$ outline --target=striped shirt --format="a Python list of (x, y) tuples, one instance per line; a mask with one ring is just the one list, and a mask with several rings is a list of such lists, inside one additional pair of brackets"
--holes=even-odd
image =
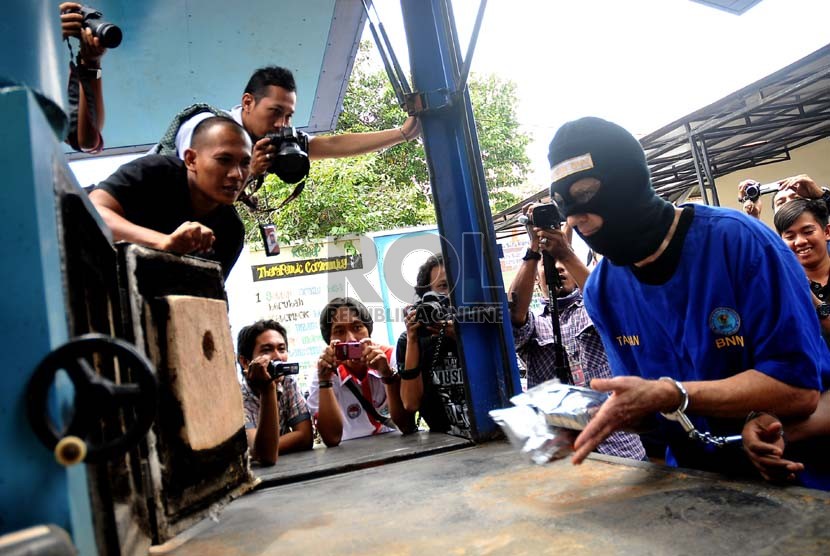
[[(286, 376), (281, 384), (277, 386), (280, 390), (279, 398), (280, 436), (292, 431), (300, 422), (311, 418), (305, 399), (300, 393), (296, 383), (291, 376)], [(254, 429), (258, 427), (260, 404), (259, 395), (249, 387), (246, 380), (242, 379), (240, 383), (243, 397), (243, 405), (245, 417), (245, 429)]]
[[(577, 292), (567, 304), (560, 308), (560, 327), (573, 383), (578, 386), (589, 387), (590, 381), (596, 378), (611, 378), (612, 375), (601, 340), (585, 309), (581, 294)], [(527, 320), (523, 326), (513, 328), (515, 346), (518, 354), (526, 365), (529, 388), (555, 377), (554, 370), (555, 355), (553, 332), (549, 309), (546, 304), (540, 316), (528, 311)], [(602, 454), (639, 460), (645, 459), (645, 451), (638, 435), (616, 431), (597, 447), (597, 451)]]

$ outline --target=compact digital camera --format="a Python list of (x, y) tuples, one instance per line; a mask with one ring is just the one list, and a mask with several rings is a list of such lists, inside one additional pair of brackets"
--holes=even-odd
[(522, 224), (527, 224), (541, 228), (556, 229), (560, 229), (564, 220), (556, 203), (552, 203), (537, 205), (526, 215), (520, 215), (517, 220)]
[(276, 175), (286, 183), (293, 184), (300, 182), (308, 176), (310, 165), (308, 154), (308, 136), (301, 132), (296, 131), (294, 127), (286, 126), (266, 135), (274, 147), (274, 153), (267, 171)]
[(299, 363), (293, 362), (284, 362), (271, 360), (267, 369), (270, 377), (273, 381), (281, 376), (299, 374), (300, 367)]
[(361, 342), (341, 342), (333, 346), (335, 357), (338, 361), (357, 360), (361, 358), (363, 354), (363, 346)]

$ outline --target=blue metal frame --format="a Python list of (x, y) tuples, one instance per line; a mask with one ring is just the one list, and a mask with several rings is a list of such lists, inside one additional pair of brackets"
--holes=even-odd
[(468, 91), (455, 91), (460, 75), (461, 62), (448, 0), (402, 0), (401, 4), (409, 49), (414, 90), (419, 92), (426, 107), (420, 116), (442, 243), (447, 262), (448, 279), (454, 284), (453, 301), (456, 307), (493, 306), (501, 311), (501, 323), (463, 324), (460, 328), (460, 345), (468, 382), (475, 439), (482, 440), (493, 435), (498, 428), (488, 415), (488, 410), (507, 405), (510, 396), (521, 391), (506, 297), (497, 255), (497, 249), (474, 121)]
[[(0, 329), (4, 332), (0, 341), (0, 367), (3, 371), (3, 387), (0, 392), (0, 438), (7, 447), (0, 456), (0, 534), (40, 524), (56, 524), (70, 533), (80, 554), (98, 554), (85, 466), (66, 468), (56, 462), (53, 454), (38, 441), (29, 424), (26, 411), (26, 390), (31, 374), (42, 358), (69, 338), (58, 212), (54, 183), (56, 179), (74, 180), (65, 160), (61, 140), (66, 117), (61, 108), (65, 101), (66, 65), (60, 61), (61, 33), (56, 3), (49, 0), (29, 0), (8, 5), (1, 26), (9, 44), (23, 44), (27, 48), (5, 48), (0, 56), (0, 81), (21, 85), (0, 89), (0, 144), (0, 165), (4, 173), (4, 186), (0, 188), (0, 279), (3, 294), (0, 298)], [(74, 392), (68, 380), (55, 380), (50, 410), (54, 416), (67, 415)]]
[[(0, 190), (0, 270), (4, 294), (0, 298), (0, 328), (3, 332), (0, 366), (3, 371), (3, 387), (0, 391), (0, 437), (8, 448), (0, 456), (0, 532), (12, 531), (37, 524), (53, 523), (69, 531), (81, 554), (96, 554), (86, 471), (83, 465), (68, 469), (58, 465), (51, 453), (36, 438), (26, 418), (25, 393), (32, 371), (44, 356), (67, 340), (68, 333), (54, 179), (59, 166), (70, 176), (61, 147), (32, 92), (22, 87), (0, 92), (0, 118), (5, 123), (0, 130), (0, 163), (7, 183)], [(56, 381), (56, 404), (64, 407), (72, 398), (71, 386)]]

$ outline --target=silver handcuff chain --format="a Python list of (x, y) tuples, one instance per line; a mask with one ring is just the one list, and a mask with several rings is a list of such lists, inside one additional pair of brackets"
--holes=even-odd
[(672, 412), (661, 412), (664, 418), (678, 423), (687, 434), (690, 439), (714, 446), (720, 448), (731, 445), (737, 444), (742, 442), (742, 435), (722, 436), (714, 435), (709, 432), (701, 432), (697, 430), (692, 422), (685, 413), (686, 408), (688, 407), (689, 399), (688, 393), (681, 383), (672, 377), (660, 377), (660, 380), (671, 381), (681, 394), (682, 400), (678, 408)]

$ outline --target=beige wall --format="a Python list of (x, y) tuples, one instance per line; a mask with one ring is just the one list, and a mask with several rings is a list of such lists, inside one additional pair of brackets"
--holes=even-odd
[[(734, 172), (716, 180), (716, 186), (721, 206), (740, 210), (740, 206), (737, 200), (737, 184), (746, 179), (753, 179), (762, 183), (768, 183), (791, 176), (804, 173), (810, 176), (821, 186), (830, 186), (830, 138), (825, 138), (790, 152), (790, 160)], [(772, 194), (762, 196), (763, 204), (761, 219), (772, 228)]]

